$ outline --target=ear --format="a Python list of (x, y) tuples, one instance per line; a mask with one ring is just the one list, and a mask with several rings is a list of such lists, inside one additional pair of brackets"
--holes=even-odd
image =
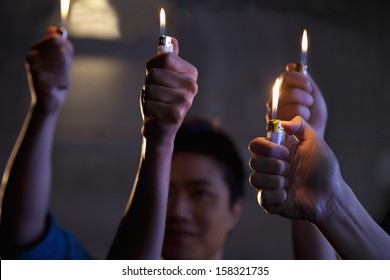
[(244, 199), (242, 198), (240, 198), (235, 201), (230, 210), (231, 214), (229, 227), (229, 231), (231, 231), (234, 229), (238, 222), (241, 215), (242, 211), (244, 207)]

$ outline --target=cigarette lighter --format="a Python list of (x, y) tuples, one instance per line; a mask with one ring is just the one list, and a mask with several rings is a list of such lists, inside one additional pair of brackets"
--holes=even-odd
[(162, 8), (160, 11), (160, 34), (158, 42), (158, 51), (157, 49), (158, 54), (164, 52), (173, 52), (173, 47), (174, 47), (172, 43), (172, 37), (168, 36), (165, 35), (166, 27), (166, 17), (164, 9)]
[(158, 53), (167, 52), (173, 52), (173, 50), (172, 37), (164, 35), (160, 35), (159, 37), (158, 46)]
[(281, 145), (283, 145), (285, 141), (285, 130), (282, 126), (282, 124), (281, 120), (277, 119), (273, 119), (269, 121), (267, 127), (267, 139), (272, 142)]

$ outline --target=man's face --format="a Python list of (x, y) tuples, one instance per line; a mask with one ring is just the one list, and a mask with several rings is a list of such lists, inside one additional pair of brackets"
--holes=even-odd
[(218, 259), (222, 258), (224, 244), (229, 232), (234, 226), (238, 218), (241, 208), (237, 211), (231, 209), (229, 205), (229, 191), (228, 186), (223, 177), (222, 167), (213, 157), (192, 152), (179, 152), (174, 154), (172, 161), (171, 178), (163, 252), (163, 258), (168, 259)]

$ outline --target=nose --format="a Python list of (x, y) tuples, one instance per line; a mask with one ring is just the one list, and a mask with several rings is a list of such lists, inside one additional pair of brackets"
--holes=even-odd
[(191, 202), (188, 196), (184, 193), (180, 192), (175, 192), (177, 193), (171, 193), (168, 200), (167, 217), (168, 220), (175, 221), (182, 221), (180, 222), (192, 220), (191, 219), (192, 215), (192, 207)]

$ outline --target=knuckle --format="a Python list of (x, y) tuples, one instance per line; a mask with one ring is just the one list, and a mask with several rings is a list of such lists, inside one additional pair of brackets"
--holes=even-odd
[(261, 179), (258, 173), (254, 172), (250, 175), (249, 180), (250, 183), (254, 188), (259, 189), (261, 184), (260, 183), (260, 179)]
[(190, 100), (186, 98), (185, 98), (182, 103), (184, 108), (185, 108), (186, 112), (192, 105), (192, 100)]
[(160, 60), (161, 66), (162, 68), (166, 68), (174, 62), (174, 57), (175, 55), (171, 53), (164, 53), (160, 55), (160, 58), (161, 62)]
[(183, 115), (182, 110), (179, 109), (181, 108), (177, 108), (178, 107), (174, 108), (174, 109), (170, 111), (170, 113), (167, 117), (168, 121), (173, 123), (177, 123), (178, 122), (182, 119)]
[(194, 78), (194, 80), (197, 80), (198, 76), (198, 72), (197, 68), (193, 66), (190, 72), (191, 72), (191, 74)]
[(258, 167), (258, 159), (257, 155), (253, 155), (250, 159), (249, 161), (249, 165), (250, 167), (253, 171), (257, 171)]
[(197, 82), (194, 80), (185, 76), (182, 76), (181, 81), (183, 88), (184, 89), (192, 94), (192, 95), (196, 95), (198, 88)]
[(146, 81), (144, 82), (149, 83), (154, 79), (155, 79), (156, 74), (157, 70), (158, 69), (152, 68), (148, 70), (147, 73)]
[(196, 95), (198, 90), (198, 86), (197, 82), (193, 81), (190, 83), (190, 90), (193, 95)]

